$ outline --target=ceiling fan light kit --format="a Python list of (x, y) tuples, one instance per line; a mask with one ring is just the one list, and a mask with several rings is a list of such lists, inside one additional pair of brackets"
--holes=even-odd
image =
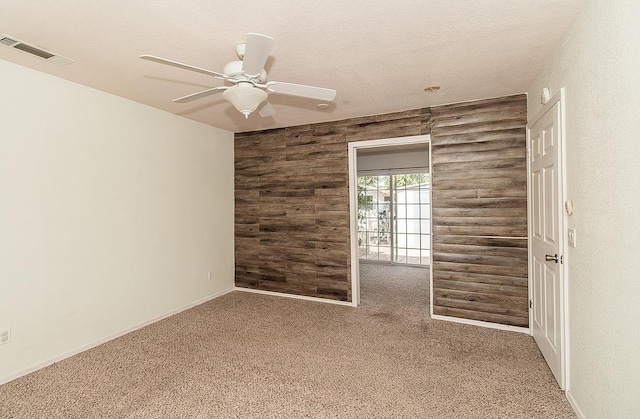
[(282, 82), (270, 81), (265, 84), (267, 74), (264, 67), (274, 43), (274, 38), (256, 33), (248, 33), (246, 43), (236, 45), (236, 53), (241, 61), (235, 61), (229, 62), (221, 73), (167, 59), (149, 55), (141, 55), (141, 59), (213, 76), (232, 85), (220, 86), (211, 88), (172, 100), (178, 103), (183, 103), (202, 98), (223, 91), (223, 98), (231, 103), (246, 118), (260, 107), (259, 115), (266, 117), (274, 115), (275, 110), (268, 101), (268, 92), (301, 97), (325, 101), (332, 101), (335, 97), (336, 91), (332, 89)]
[(254, 88), (250, 83), (239, 83), (235, 86), (227, 89), (223, 92), (223, 98), (232, 103), (235, 108), (244, 115), (247, 120), (249, 115), (257, 109), (259, 105), (267, 99), (268, 95), (263, 90)]

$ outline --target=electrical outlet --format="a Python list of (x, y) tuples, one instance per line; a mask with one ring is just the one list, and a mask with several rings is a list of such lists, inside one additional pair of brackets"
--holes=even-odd
[(0, 331), (0, 345), (5, 344), (10, 342), (11, 340), (10, 328), (1, 328)]
[(208, 280), (211, 280), (212, 278), (212, 271), (208, 271)]

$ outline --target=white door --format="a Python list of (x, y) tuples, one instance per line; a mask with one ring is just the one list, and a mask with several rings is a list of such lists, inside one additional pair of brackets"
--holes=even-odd
[(564, 300), (563, 249), (563, 215), (561, 207), (562, 198), (561, 135), (561, 109), (559, 99), (548, 103), (543, 110), (541, 116), (533, 122), (529, 132), (530, 146), (531, 229), (532, 261), (531, 269), (532, 281), (532, 334), (561, 388), (565, 389), (564, 374)]

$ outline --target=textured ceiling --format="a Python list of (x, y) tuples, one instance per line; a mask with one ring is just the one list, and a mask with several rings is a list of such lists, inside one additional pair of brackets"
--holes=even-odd
[[(198, 121), (234, 132), (257, 130), (378, 114), (526, 92), (559, 44), (563, 35), (584, 5), (585, 0), (400, 0), (395, 2), (376, 0), (253, 1), (171, 0), (140, 1), (122, 0), (99, 1), (95, 0), (3, 0), (0, 4), (0, 31), (42, 48), (76, 60), (73, 64), (61, 67), (11, 48), (0, 46), (0, 59), (26, 66)], [(262, 118), (256, 112), (247, 120), (219, 95), (184, 104), (171, 103), (172, 99), (224, 83), (210, 76), (140, 60), (138, 55), (151, 54), (218, 71), (228, 62), (236, 59), (235, 44), (243, 42), (248, 32), (258, 32), (276, 38), (266, 69), (270, 80), (312, 85), (337, 89), (337, 97), (326, 110), (317, 109), (317, 101), (270, 93), (269, 99), (278, 113), (272, 117)], [(430, 84), (443, 86), (438, 92), (426, 94), (422, 89)]]

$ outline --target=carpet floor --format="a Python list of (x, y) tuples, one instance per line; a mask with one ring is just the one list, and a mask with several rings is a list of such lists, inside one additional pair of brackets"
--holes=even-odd
[(0, 386), (0, 418), (400, 418), (576, 418), (530, 335), (433, 320), (428, 315), (428, 269), (361, 264), (361, 306), (356, 308), (236, 291), (156, 323)]

